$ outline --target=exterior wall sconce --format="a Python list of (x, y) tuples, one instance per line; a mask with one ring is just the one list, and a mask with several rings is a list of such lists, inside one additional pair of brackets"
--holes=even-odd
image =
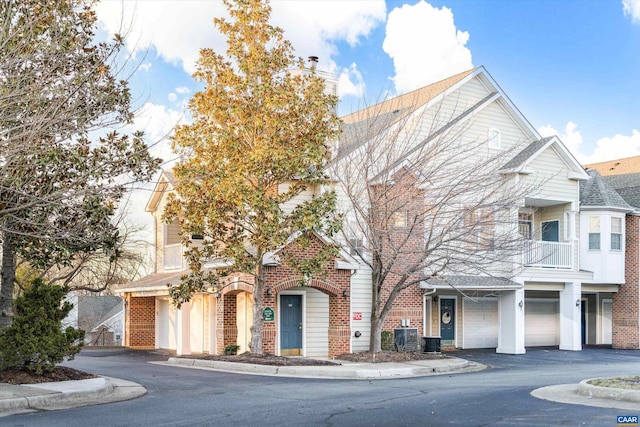
[(522, 299), (518, 304), (518, 306), (522, 309), (524, 304)]
[(349, 296), (349, 292), (348, 290), (344, 290), (342, 294), (344, 298), (347, 298)]
[(215, 292), (214, 295), (216, 299), (220, 299), (221, 297), (221, 293), (219, 292)]
[(437, 295), (433, 297), (433, 301), (435, 304), (438, 300), (438, 297)]
[(576, 302), (576, 307), (579, 307), (581, 302), (580, 299), (577, 299)]
[(267, 288), (266, 293), (266, 295), (270, 296), (274, 293), (273, 292), (271, 288)]

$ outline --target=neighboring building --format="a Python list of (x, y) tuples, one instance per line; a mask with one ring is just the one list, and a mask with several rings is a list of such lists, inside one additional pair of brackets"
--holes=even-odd
[(75, 292), (70, 292), (65, 299), (73, 304), (73, 309), (63, 321), (63, 327), (71, 326), (77, 329), (81, 329), (85, 331), (85, 345), (92, 346), (119, 346), (123, 345), (124, 323), (124, 308), (123, 299), (117, 296), (89, 295), (79, 295)]
[[(435, 133), (464, 125), (471, 138), (487, 140), (485, 149), (506, 153), (500, 172), (514, 180), (540, 184), (513, 210), (518, 219), (517, 229), (528, 241), (512, 275), (502, 277), (447, 275), (445, 281), (433, 278), (404, 291), (389, 315), (385, 330), (399, 326), (402, 318), (418, 329), (419, 335), (440, 336), (444, 346), (463, 348), (495, 348), (500, 353), (521, 354), (530, 346), (555, 346), (568, 350), (580, 350), (583, 344), (602, 344), (616, 338), (615, 319), (611, 327), (612, 305), (623, 282), (618, 268), (629, 244), (623, 244), (630, 226), (619, 228), (619, 220), (633, 209), (605, 189), (591, 185), (590, 177), (557, 137), (542, 138), (517, 109), (483, 66), (454, 76), (375, 106), (383, 115), (399, 112), (415, 120), (416, 128)], [(125, 346), (170, 349), (180, 354), (219, 353), (226, 344), (237, 343), (242, 351), (248, 350), (253, 301), (251, 281), (234, 274), (221, 292), (196, 294), (190, 302), (177, 309), (169, 301), (167, 284), (176, 284), (187, 271), (178, 226), (162, 222), (162, 213), (174, 179), (170, 172), (163, 173), (146, 208), (155, 217), (156, 273), (118, 289), (126, 301)], [(300, 279), (292, 270), (277, 264), (275, 255), (268, 259), (264, 306), (272, 309), (273, 317), (267, 316), (263, 331), (264, 351), (281, 355), (296, 354), (312, 357), (332, 357), (345, 352), (369, 350), (371, 303), (371, 272), (357, 263), (346, 248), (326, 270), (325, 276), (299, 287)], [(435, 110), (446, 109), (451, 115), (448, 122), (433, 130)], [(358, 141), (345, 138), (338, 143), (337, 153), (358, 149)], [(344, 117), (345, 127), (358, 128), (362, 115), (360, 111)], [(280, 250), (293, 252), (298, 256), (304, 256), (294, 243)], [(299, 196), (301, 200), (323, 190), (313, 187)], [(588, 183), (581, 192), (586, 201), (583, 214), (580, 207), (581, 182)], [(311, 251), (326, 243), (317, 236)], [(601, 217), (599, 233), (596, 226), (595, 216)], [(595, 253), (598, 232), (601, 251)], [(616, 233), (604, 235), (612, 224)], [(222, 263), (208, 268), (226, 268)]]
[[(613, 294), (612, 301), (603, 301), (603, 304), (611, 304), (610, 325), (606, 322), (603, 331), (610, 327), (612, 336), (611, 341), (613, 348), (626, 349), (640, 349), (640, 156), (639, 156), (586, 165), (590, 174), (596, 177), (596, 181), (601, 182), (613, 203), (618, 209), (601, 210), (598, 216), (601, 226), (600, 232), (602, 237), (601, 248), (606, 255), (600, 259), (601, 263), (596, 267), (610, 277), (615, 275), (620, 284), (618, 293)], [(619, 258), (624, 257), (623, 264)]]

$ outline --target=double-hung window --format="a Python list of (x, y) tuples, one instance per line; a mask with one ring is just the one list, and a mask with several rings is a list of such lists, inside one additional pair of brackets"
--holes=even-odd
[(590, 216), (589, 219), (589, 250), (600, 250), (601, 246), (600, 245), (600, 216)]
[(622, 250), (622, 218), (618, 218), (612, 217), (611, 220), (611, 250)]

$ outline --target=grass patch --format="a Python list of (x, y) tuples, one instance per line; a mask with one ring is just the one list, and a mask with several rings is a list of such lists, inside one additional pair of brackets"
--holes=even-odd
[(640, 376), (626, 376), (622, 377), (617, 377), (598, 379), (589, 381), (588, 383), (595, 386), (623, 389), (636, 390), (640, 390)]

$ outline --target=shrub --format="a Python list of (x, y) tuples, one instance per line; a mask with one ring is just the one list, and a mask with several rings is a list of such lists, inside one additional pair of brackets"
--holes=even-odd
[(385, 351), (389, 351), (394, 350), (394, 341), (393, 332), (389, 331), (382, 331), (381, 334), (381, 350)]
[(239, 350), (240, 346), (236, 344), (227, 344), (223, 349), (222, 355), (236, 355), (238, 350)]
[(5, 370), (12, 369), (29, 371), (40, 375), (46, 372), (52, 372), (58, 364), (66, 360), (72, 360), (80, 350), (83, 344), (85, 332), (69, 327), (62, 331), (62, 321), (74, 306), (69, 302), (60, 303), (68, 291), (66, 287), (51, 286), (44, 283), (41, 279), (37, 279), (25, 293), (16, 299), (15, 304), (16, 313), (11, 326), (0, 333), (0, 348), (1, 368)]

